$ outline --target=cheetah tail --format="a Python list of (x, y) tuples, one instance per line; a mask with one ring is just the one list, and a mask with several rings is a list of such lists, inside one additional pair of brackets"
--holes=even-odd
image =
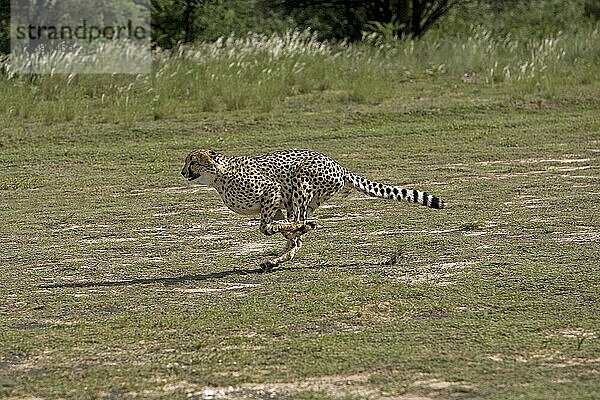
[(420, 204), (431, 208), (440, 209), (445, 207), (446, 203), (437, 196), (413, 189), (409, 189), (399, 186), (392, 186), (374, 182), (355, 174), (351, 172), (348, 172), (345, 177), (346, 182), (352, 185), (357, 189), (371, 196), (379, 197), (398, 201), (403, 200)]

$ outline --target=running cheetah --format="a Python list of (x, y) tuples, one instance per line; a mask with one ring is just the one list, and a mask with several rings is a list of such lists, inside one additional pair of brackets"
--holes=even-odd
[(237, 213), (248, 215), (260, 214), (260, 231), (267, 236), (280, 233), (288, 240), (283, 253), (275, 259), (266, 261), (262, 264), (263, 271), (268, 271), (282, 263), (292, 259), (302, 245), (303, 235), (316, 228), (316, 223), (307, 219), (311, 213), (327, 200), (344, 189), (355, 188), (369, 195), (398, 201), (405, 200), (441, 210), (446, 204), (436, 196), (416, 190), (373, 182), (351, 172), (326, 155), (314, 151), (300, 150), (285, 150), (257, 156), (228, 157), (208, 149), (201, 149), (192, 152), (187, 156), (181, 174), (190, 181), (194, 180), (202, 184), (215, 188), (228, 208)]

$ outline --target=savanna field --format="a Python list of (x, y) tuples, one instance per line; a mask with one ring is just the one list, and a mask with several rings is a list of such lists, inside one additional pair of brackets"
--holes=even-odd
[[(18, 75), (2, 60), (0, 83), (0, 399), (118, 399), (122, 398), (267, 399), (592, 399), (600, 398), (600, 82), (600, 31), (593, 25), (576, 30), (532, 37), (501, 36), (479, 26), (451, 36), (433, 33), (419, 40), (388, 41), (374, 35), (358, 43), (321, 41), (312, 31), (234, 36), (151, 53), (151, 75)], [(283, 249), (283, 237), (261, 235), (257, 220), (229, 212), (215, 192), (188, 182), (179, 174), (186, 154), (195, 148), (211, 148), (227, 155), (253, 155), (281, 149), (304, 148), (326, 153), (351, 170), (375, 181), (417, 188), (440, 196), (449, 206), (441, 211), (366, 196), (358, 192), (332, 199), (314, 215), (320, 229), (307, 234), (297, 259), (268, 274), (260, 271), (260, 263)]]

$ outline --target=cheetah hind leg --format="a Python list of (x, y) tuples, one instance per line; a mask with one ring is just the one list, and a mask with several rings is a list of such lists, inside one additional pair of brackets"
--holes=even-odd
[(298, 251), (302, 245), (302, 239), (301, 235), (291, 238), (289, 238), (284, 249), (283, 253), (278, 257), (272, 260), (268, 260), (262, 263), (262, 268), (264, 272), (270, 272), (281, 263), (289, 261), (293, 259)]
[(287, 238), (295, 237), (309, 232), (317, 228), (316, 222), (312, 221), (296, 221), (288, 223), (282, 223), (280, 226), (280, 232)]
[(287, 219), (285, 214), (284, 216), (283, 210), (280, 209), (279, 208), (273, 218), (274, 221), (286, 221)]

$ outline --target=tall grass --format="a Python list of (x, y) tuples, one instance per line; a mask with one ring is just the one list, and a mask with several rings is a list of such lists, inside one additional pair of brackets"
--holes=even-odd
[(507, 85), (526, 89), (537, 88), (553, 91), (566, 84), (579, 84), (594, 81), (600, 62), (600, 32), (598, 28), (591, 28), (572, 33), (559, 33), (547, 38), (515, 39), (508, 35), (497, 37), (482, 28), (472, 28), (466, 34), (445, 38), (428, 38), (416, 41), (386, 41), (373, 34), (359, 44), (319, 42), (313, 32), (290, 31), (283, 35), (268, 35), (249, 34), (244, 37), (230, 37), (169, 51), (155, 51), (152, 55), (152, 73), (145, 75), (75, 75), (71, 74), (19, 75), (11, 72), (10, 59), (0, 60), (0, 119), (40, 120), (47, 123), (77, 119), (85, 119), (128, 124), (140, 119), (169, 118), (183, 112), (190, 113), (246, 109), (269, 112), (288, 97), (313, 93), (326, 92), (339, 101), (376, 103), (392, 95), (408, 79), (425, 79), (430, 76), (439, 77), (481, 85)]

